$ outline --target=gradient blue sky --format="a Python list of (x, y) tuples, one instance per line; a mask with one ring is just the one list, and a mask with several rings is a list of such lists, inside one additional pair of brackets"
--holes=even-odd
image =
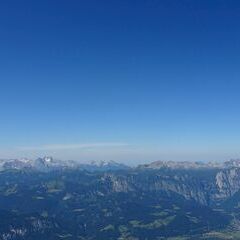
[(126, 162), (140, 162), (158, 160), (223, 160), (240, 156), (240, 1), (224, 0), (136, 0), (108, 0), (31, 1), (5, 0), (0, 2), (0, 157), (36, 157), (40, 155), (52, 155), (56, 158), (85, 160), (94, 159), (111, 159)]

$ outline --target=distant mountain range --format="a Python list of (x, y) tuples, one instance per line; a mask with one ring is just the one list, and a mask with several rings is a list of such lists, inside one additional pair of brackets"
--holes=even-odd
[(91, 171), (98, 171), (119, 170), (128, 169), (129, 167), (123, 164), (115, 162), (116, 161), (91, 161), (87, 163), (81, 163), (77, 161), (67, 160), (68, 161), (58, 160), (51, 157), (42, 157), (44, 158), (30, 159), (25, 159), (27, 158), (19, 159), (0, 159), (0, 171), (9, 170), (31, 170), (44, 172), (57, 170), (72, 169), (77, 169)]
[(235, 167), (240, 167), (240, 159), (231, 159), (231, 160), (224, 162), (202, 162), (182, 161), (156, 161), (148, 164), (140, 165), (139, 168), (150, 169), (159, 169), (163, 168), (178, 169), (209, 169), (213, 168), (220, 169)]
[[(124, 170), (132, 168), (124, 164), (113, 161), (93, 161), (82, 163), (77, 161), (69, 160), (59, 160), (52, 157), (42, 157), (44, 158), (30, 159), (25, 158), (19, 159), (0, 159), (0, 171), (13, 169), (20, 170), (50, 171), (64, 169), (80, 169), (90, 171), (96, 171), (119, 170)], [(240, 159), (234, 159), (224, 162), (202, 162), (180, 161), (157, 161), (147, 164), (140, 165), (135, 168), (142, 169), (160, 169), (164, 168), (173, 169), (211, 169), (213, 168), (218, 169), (222, 169), (236, 167), (240, 167)]]

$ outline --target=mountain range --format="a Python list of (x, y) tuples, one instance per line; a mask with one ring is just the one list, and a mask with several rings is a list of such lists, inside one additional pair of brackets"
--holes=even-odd
[(92, 161), (85, 163), (81, 163), (77, 161), (68, 160), (66, 161), (55, 159), (52, 157), (42, 157), (44, 158), (30, 159), (23, 158), (21, 159), (0, 159), (0, 171), (9, 170), (26, 170), (41, 171), (41, 172), (61, 170), (68, 169), (77, 169), (91, 171), (102, 171), (113, 170), (128, 169), (129, 167), (123, 164), (115, 162), (116, 161)]
[[(49, 171), (64, 169), (80, 169), (90, 171), (122, 170), (133, 168), (122, 163), (119, 163), (112, 160), (108, 161), (91, 161), (82, 163), (82, 162), (70, 160), (63, 160), (55, 159), (52, 157), (47, 156), (42, 158), (32, 159), (25, 158), (17, 159), (0, 159), (0, 171), (8, 170), (12, 169), (21, 170)], [(240, 159), (232, 159), (225, 162), (202, 162), (180, 161), (157, 161), (147, 164), (139, 165), (135, 168), (142, 169), (160, 169), (164, 168), (173, 169), (224, 169), (236, 167), (236, 168), (240, 167)]]
[(192, 162), (157, 161), (152, 163), (131, 167), (111, 161), (91, 162), (82, 164), (74, 161), (64, 161), (56, 160), (50, 157), (45, 157), (34, 160), (24, 159), (1, 160), (0, 183), (0, 239), (7, 240), (19, 240), (42, 239), (55, 240), (59, 239), (70, 240), (80, 239), (85, 240), (101, 239), (108, 240), (139, 240), (166, 239), (170, 240), (207, 239), (240, 239), (240, 160), (232, 160), (220, 163), (212, 162), (208, 163)]

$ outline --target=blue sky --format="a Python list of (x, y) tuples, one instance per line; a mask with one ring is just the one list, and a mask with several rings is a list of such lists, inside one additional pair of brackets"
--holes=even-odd
[(60, 0), (24, 1), (11, 0), (0, 2), (0, 128), (0, 157), (36, 157), (40, 155), (52, 155), (58, 158), (83, 160), (96, 159), (110, 159), (132, 163), (159, 160), (222, 160), (240, 157), (240, 66), (240, 2), (228, 0), (181, 0), (152, 0), (80, 1), (74, 0), (66, 1)]

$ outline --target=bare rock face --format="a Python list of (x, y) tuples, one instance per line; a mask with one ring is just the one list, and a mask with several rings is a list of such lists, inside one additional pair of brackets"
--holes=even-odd
[(217, 199), (225, 199), (232, 196), (238, 191), (240, 190), (240, 168), (232, 168), (230, 169), (226, 169), (221, 171), (217, 173), (216, 178), (216, 187), (218, 191), (218, 192), (215, 197)]
[[(102, 180), (106, 183), (107, 182), (110, 189), (114, 192), (127, 192), (131, 191), (140, 192), (148, 192), (157, 193), (161, 191), (178, 194), (188, 200), (192, 200), (204, 205), (214, 205), (224, 201), (231, 197), (240, 190), (240, 168), (234, 167), (235, 168), (230, 168), (215, 170), (217, 169), (210, 170), (206, 175), (206, 170), (186, 170), (172, 169), (165, 171), (155, 170), (154, 174), (150, 169), (149, 175), (145, 170), (137, 174), (134, 173), (126, 175), (106, 173)], [(202, 175), (198, 173), (205, 173)]]
[(203, 184), (199, 180), (194, 178), (191, 176), (186, 174), (182, 176), (180, 174), (171, 176), (166, 174), (147, 174), (143, 173), (142, 175), (140, 174), (119, 175), (108, 173), (106, 173), (102, 180), (104, 185), (109, 185), (109, 191), (118, 192), (150, 192), (154, 193), (163, 192), (175, 193), (183, 196), (187, 200), (193, 200), (198, 202), (204, 205), (208, 205), (208, 196)]

